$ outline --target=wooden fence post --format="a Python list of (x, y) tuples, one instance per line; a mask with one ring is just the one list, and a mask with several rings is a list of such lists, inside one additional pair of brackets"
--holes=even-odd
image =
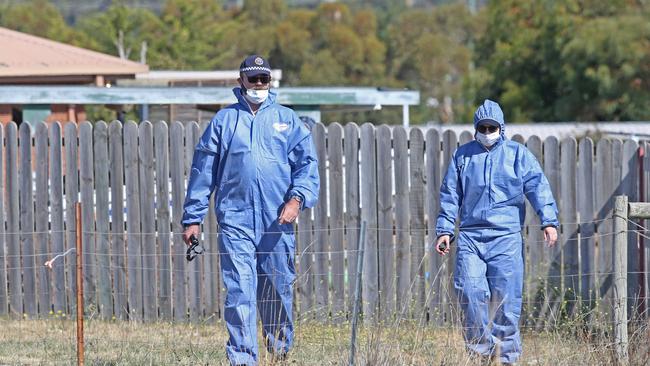
[(620, 365), (628, 365), (627, 311), (627, 241), (628, 237), (627, 232), (628, 201), (627, 196), (616, 196), (615, 201), (613, 215), (613, 220), (615, 240), (614, 251), (614, 281), (613, 286), (614, 302), (614, 331), (617, 363)]

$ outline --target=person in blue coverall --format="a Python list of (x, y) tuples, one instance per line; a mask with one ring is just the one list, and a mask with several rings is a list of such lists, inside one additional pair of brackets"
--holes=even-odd
[[(449, 252), (458, 215), (460, 220), (457, 242), (457, 254), (454, 277), (454, 285), (462, 309), (465, 344), (471, 354), (490, 360), (498, 355), (502, 364), (514, 364), (520, 357), (522, 350), (518, 321), (521, 313), (524, 262), (522, 252), (523, 246), (521, 232), (525, 216), (525, 196), (531, 204), (540, 219), (546, 242), (550, 247), (556, 244), (558, 221), (556, 204), (548, 181), (534, 155), (524, 146), (506, 138), (503, 112), (496, 102), (487, 99), (474, 114), (475, 140), (460, 146), (456, 151), (450, 163), (440, 191), (440, 210), (436, 226), (436, 250), (441, 256)], [(494, 319), (488, 319), (489, 305), (492, 300), (497, 307)]]
[(207, 212), (210, 195), (214, 192), (216, 216), (219, 224), (219, 248), (222, 278), (227, 292), (224, 307), (224, 317), (229, 335), (225, 351), (232, 365), (255, 365), (258, 361), (257, 330), (257, 310), (261, 318), (264, 339), (267, 349), (274, 357), (285, 358), (292, 345), (294, 334), (292, 314), (293, 283), (295, 278), (294, 258), (295, 246), (293, 224), (301, 208), (313, 207), (316, 203), (319, 191), (319, 179), (316, 153), (310, 132), (292, 110), (276, 103), (276, 93), (270, 90), (271, 72), (269, 63), (261, 56), (251, 55), (240, 64), (240, 87), (233, 89), (238, 102), (219, 111), (209, 124), (195, 148), (182, 219), (184, 241), (189, 245), (191, 236), (199, 237), (199, 226)]

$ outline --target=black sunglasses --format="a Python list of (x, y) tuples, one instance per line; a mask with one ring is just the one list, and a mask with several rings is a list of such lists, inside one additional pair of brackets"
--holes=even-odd
[(481, 133), (485, 133), (487, 132), (492, 133), (496, 132), (499, 128), (499, 127), (492, 125), (480, 125), (478, 126), (477, 127), (477, 131)]
[(262, 74), (263, 75), (247, 76), (247, 78), (248, 82), (252, 84), (257, 84), (255, 83), (260, 82), (263, 84), (267, 84), (270, 82), (271, 78), (271, 76)]

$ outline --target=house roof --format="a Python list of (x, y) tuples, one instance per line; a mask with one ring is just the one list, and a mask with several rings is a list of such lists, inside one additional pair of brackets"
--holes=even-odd
[(93, 75), (132, 75), (149, 71), (147, 65), (96, 52), (35, 36), (0, 27), (0, 78), (4, 77), (65, 76), (73, 75), (78, 76)]

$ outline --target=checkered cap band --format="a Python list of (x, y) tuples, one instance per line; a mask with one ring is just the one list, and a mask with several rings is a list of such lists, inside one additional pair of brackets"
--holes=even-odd
[(265, 71), (269, 73), (272, 71), (268, 68), (260, 66), (251, 66), (249, 67), (245, 67), (240, 69), (240, 72), (257, 71)]

